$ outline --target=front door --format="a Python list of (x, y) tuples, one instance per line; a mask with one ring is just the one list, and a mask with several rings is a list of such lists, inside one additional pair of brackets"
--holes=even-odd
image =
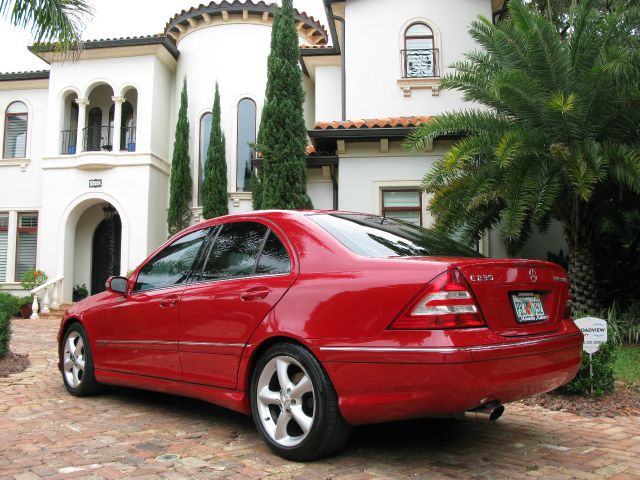
[(115, 276), (120, 275), (121, 245), (121, 223), (119, 215), (114, 215), (112, 220), (104, 220), (99, 224), (94, 233), (92, 247), (91, 296), (104, 291), (106, 280), (111, 276)]
[(210, 229), (206, 228), (184, 235), (162, 249), (143, 266), (137, 275), (135, 285), (130, 293), (113, 303), (108, 310), (108, 320), (113, 327), (114, 335), (102, 343), (104, 348), (108, 348), (103, 365), (107, 369), (148, 376), (176, 379), (181, 379), (182, 375), (178, 350), (178, 334), (179, 302), (187, 280), (204, 244)]
[(235, 389), (239, 363), (242, 352), (251, 335), (295, 280), (289, 253), (280, 239), (266, 224), (243, 221), (223, 224), (203, 262), (202, 272), (194, 274), (194, 283), (186, 287), (180, 306), (179, 342), (184, 381)]

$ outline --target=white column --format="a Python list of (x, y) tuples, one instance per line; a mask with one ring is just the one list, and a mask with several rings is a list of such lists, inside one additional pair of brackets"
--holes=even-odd
[(122, 105), (125, 101), (125, 96), (112, 96), (111, 98), (114, 103), (114, 121), (113, 144), (113, 152), (117, 152), (120, 151), (121, 137), (121, 129)]
[(83, 139), (83, 130), (86, 126), (86, 113), (87, 107), (90, 103), (88, 99), (78, 98), (75, 101), (79, 107), (78, 116), (77, 128), (76, 141), (76, 154), (84, 150)]

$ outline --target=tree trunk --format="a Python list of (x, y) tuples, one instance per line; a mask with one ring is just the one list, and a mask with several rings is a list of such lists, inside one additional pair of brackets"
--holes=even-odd
[(573, 314), (580, 313), (593, 313), (600, 309), (600, 299), (597, 293), (593, 254), (588, 241), (581, 241), (575, 238), (576, 242), (568, 241), (569, 252), (569, 279), (571, 283), (572, 307)]

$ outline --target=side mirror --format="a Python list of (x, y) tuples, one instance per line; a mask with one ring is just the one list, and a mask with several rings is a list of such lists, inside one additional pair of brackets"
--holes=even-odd
[(119, 293), (124, 295), (126, 293), (128, 280), (124, 277), (120, 276), (114, 276), (107, 279), (106, 284), (106, 289), (111, 292), (115, 293)]

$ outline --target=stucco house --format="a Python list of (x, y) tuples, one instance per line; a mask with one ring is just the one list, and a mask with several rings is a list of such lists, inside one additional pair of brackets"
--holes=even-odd
[[(252, 210), (248, 179), (251, 169), (261, 166), (249, 144), (255, 141), (264, 98), (273, 6), (262, 1), (238, 0), (211, 3), (180, 12), (168, 21), (161, 35), (86, 41), (77, 61), (69, 61), (47, 48), (30, 47), (30, 51), (51, 65), (48, 71), (0, 74), (0, 133), (3, 149), (0, 161), (0, 290), (17, 291), (22, 273), (36, 267), (61, 280), (63, 300), (70, 300), (73, 285), (87, 284), (91, 294), (102, 290), (108, 274), (126, 274), (167, 238), (166, 217), (171, 156), (182, 78), (188, 79), (191, 162), (194, 182), (193, 222), (201, 220), (199, 189), (209, 134), (215, 81), (220, 85), (223, 126), (227, 143), (229, 208), (231, 213)], [(328, 25), (304, 13), (296, 12), (304, 86), (306, 92), (305, 117), (309, 133), (308, 190), (316, 208), (353, 210), (393, 215), (428, 226), (432, 221), (426, 209), (427, 198), (417, 189), (424, 174), (454, 139), (438, 138), (426, 152), (416, 155), (401, 148), (402, 140), (413, 127), (446, 110), (466, 107), (459, 93), (439, 90), (441, 74), (474, 45), (466, 28), (479, 14), (492, 19), (503, 7), (503, 0), (341, 0), (323, 0)], [(480, 245), (481, 252), (493, 256), (505, 255), (498, 241), (489, 236)], [(541, 257), (545, 246), (532, 248), (528, 256)]]

